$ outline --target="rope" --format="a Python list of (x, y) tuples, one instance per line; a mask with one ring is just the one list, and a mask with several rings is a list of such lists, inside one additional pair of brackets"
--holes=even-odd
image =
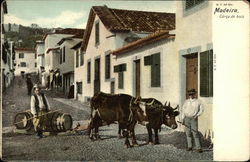
[[(38, 117), (40, 117), (48, 114), (54, 112), (62, 110), (60, 108), (59, 110), (51, 111), (45, 114), (37, 116)], [(19, 124), (17, 123), (22, 123), (24, 121), (22, 121), (14, 123), (14, 125)], [(26, 120), (30, 120), (35, 118), (37, 117), (32, 117), (30, 118)]]

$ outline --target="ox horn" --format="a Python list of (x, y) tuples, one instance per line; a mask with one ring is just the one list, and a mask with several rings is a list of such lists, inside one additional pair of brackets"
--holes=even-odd
[(168, 107), (170, 107), (170, 103), (169, 101)]
[(136, 98), (134, 102), (135, 105), (137, 102), (137, 100), (141, 99), (140, 98), (140, 96), (139, 96), (137, 97)]
[(154, 102), (154, 98), (151, 103), (147, 104), (148, 105), (152, 105)]
[(180, 107), (178, 106), (180, 105), (177, 105), (176, 108), (172, 109), (175, 110)]
[(164, 105), (165, 107), (167, 104), (167, 100)]

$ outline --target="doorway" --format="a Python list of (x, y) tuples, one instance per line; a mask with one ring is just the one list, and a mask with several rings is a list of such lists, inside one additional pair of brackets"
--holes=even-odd
[(95, 59), (95, 63), (94, 67), (95, 65), (94, 74), (95, 74), (94, 77), (94, 94), (100, 92), (100, 58), (96, 58), (98, 59)]
[[(191, 89), (195, 89), (196, 91), (197, 92), (198, 92), (198, 55), (199, 54), (196, 53), (186, 56), (186, 98), (188, 98), (188, 96), (187, 91)], [(197, 93), (196, 94), (195, 98), (196, 96), (197, 98)]]

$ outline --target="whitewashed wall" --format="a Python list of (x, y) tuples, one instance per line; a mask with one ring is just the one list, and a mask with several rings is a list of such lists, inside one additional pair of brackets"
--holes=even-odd
[[(127, 65), (127, 69), (124, 73), (124, 88), (119, 90), (118, 85), (118, 73), (115, 73), (115, 82), (117, 83), (115, 88), (116, 88), (117, 93), (124, 93), (129, 94), (135, 96), (135, 65), (134, 61), (140, 58), (141, 77), (140, 75), (141, 81), (140, 85), (141, 91), (141, 97), (146, 98), (152, 97), (164, 103), (169, 100), (173, 106), (177, 106), (179, 99), (178, 86), (179, 82), (178, 77), (178, 60), (175, 49), (174, 39), (169, 40), (165, 40), (147, 45), (139, 49), (129, 52), (122, 54), (118, 54), (115, 63), (116, 65), (126, 63)], [(160, 53), (161, 65), (161, 87), (151, 87), (151, 66), (144, 66), (144, 57), (151, 55), (156, 53)]]
[[(177, 1), (176, 20), (176, 45), (179, 57), (180, 74), (180, 103), (183, 104), (185, 97), (186, 82), (185, 80), (186, 76), (183, 72), (185, 69), (185, 60), (183, 55), (188, 54), (194, 52), (198, 52), (198, 60), (199, 60), (200, 52), (212, 49), (213, 44), (212, 43), (212, 2), (206, 1), (186, 11), (184, 8), (185, 2), (183, 1)], [(212, 130), (212, 120), (213, 102), (212, 97), (200, 97), (198, 92), (199, 99), (204, 103), (205, 110), (204, 113), (200, 118), (199, 125), (199, 129), (204, 135), (211, 134)], [(199, 93), (200, 81), (200, 76), (198, 76), (198, 91)], [(200, 66), (200, 62), (198, 61), (198, 65)], [(198, 75), (199, 73), (199, 67), (198, 69)]]
[[(35, 62), (36, 62), (35, 56), (35, 52), (21, 51), (16, 51), (16, 64), (15, 75), (21, 75), (21, 71), (24, 71), (26, 73), (36, 72)], [(22, 62), (26, 62), (27, 67), (26, 65), (26, 67), (17, 66)], [(24, 53), (24, 58), (19, 58), (19, 53)]]
[[(84, 63), (81, 67), (80, 64), (80, 59), (79, 61), (79, 65), (80, 66), (76, 67), (76, 52), (77, 50), (79, 54), (81, 51), (79, 47), (76, 51), (75, 49), (74, 56), (74, 81), (75, 89), (74, 93), (75, 92), (74, 98), (82, 102), (84, 102), (84, 98), (83, 94), (78, 94), (76, 93), (77, 91), (77, 84), (75, 83), (80, 82), (82, 82), (83, 84), (84, 80), (85, 78), (86, 80), (86, 72), (85, 74), (83, 73), (84, 69), (84, 66), (86, 66), (85, 61)], [(85, 57), (85, 53), (84, 56), (82, 57)]]
[[(121, 35), (122, 34), (118, 34), (114, 35), (115, 34), (109, 31), (108, 31), (100, 20), (99, 17), (96, 16), (89, 40), (89, 42), (87, 48), (86, 53), (84, 56), (84, 64), (83, 71), (81, 71), (81, 76), (83, 73), (83, 95), (85, 99), (84, 100), (89, 97), (92, 97), (94, 93), (94, 82), (93, 84), (94, 78), (94, 64), (95, 58), (100, 57), (100, 72), (101, 86), (100, 88), (102, 92), (110, 93), (111, 91), (110, 86), (110, 82), (114, 77), (113, 72), (112, 74), (113, 68), (112, 70), (113, 64), (113, 58), (111, 54), (111, 63), (110, 61), (111, 67), (111, 74), (110, 78), (112, 79), (105, 80), (105, 53), (108, 53), (108, 51), (111, 51), (119, 47), (116, 45), (122, 45), (122, 43), (123, 39), (120, 39)], [(100, 44), (97, 46), (95, 44), (95, 21), (99, 21), (100, 40)], [(87, 65), (88, 61), (91, 61), (91, 83), (87, 83)], [(75, 74), (78, 75), (78, 73)]]

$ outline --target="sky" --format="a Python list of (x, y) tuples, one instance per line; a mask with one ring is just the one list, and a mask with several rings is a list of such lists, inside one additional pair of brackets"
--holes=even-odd
[(4, 24), (11, 23), (20, 24), (26, 26), (30, 26), (32, 23), (37, 24), (41, 27), (52, 28), (58, 27), (67, 28), (76, 28), (85, 29), (89, 13), (92, 6), (101, 6), (106, 5), (111, 8), (147, 11), (164, 12), (168, 12), (175, 13), (175, 6), (176, 6), (174, 1), (107, 1), (79, 0), (6, 0), (7, 4), (8, 14), (5, 15), (4, 20)]

